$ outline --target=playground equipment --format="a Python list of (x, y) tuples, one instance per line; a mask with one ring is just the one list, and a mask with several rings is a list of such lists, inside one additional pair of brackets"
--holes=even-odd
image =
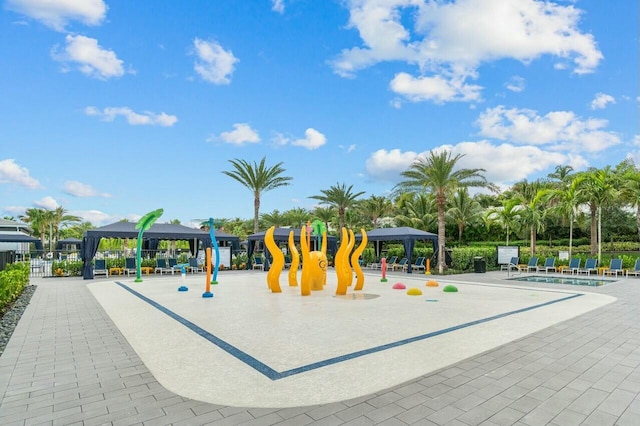
[(362, 239), (360, 244), (352, 254), (351, 259), (351, 264), (353, 268), (356, 275), (356, 285), (353, 289), (357, 291), (363, 289), (364, 283), (364, 277), (360, 263), (359, 259), (365, 248), (367, 244), (368, 240), (365, 230), (361, 228)]
[[(218, 284), (217, 278), (217, 274), (219, 269), (220, 260), (220, 256), (219, 247), (216, 240), (215, 235), (215, 231), (214, 222), (213, 218), (209, 218), (209, 231), (213, 246), (215, 250), (216, 258), (215, 266), (213, 274), (213, 279), (210, 284)], [(209, 256), (211, 255), (211, 251), (209, 249)], [(207, 280), (209, 280), (209, 276), (207, 276)]]
[(417, 296), (422, 295), (422, 291), (418, 288), (411, 288), (407, 291), (407, 295), (412, 296)]
[(135, 227), (135, 229), (140, 229), (137, 240), (136, 261), (136, 278), (134, 282), (142, 282), (141, 273), (141, 267), (142, 261), (141, 257), (142, 249), (142, 239), (143, 233), (149, 229), (153, 224), (163, 213), (163, 209), (157, 209), (144, 215), (138, 222)]
[(327, 259), (326, 254), (326, 231), (322, 236), (322, 246), (320, 251), (316, 251), (310, 252), (306, 228), (301, 227), (300, 241), (302, 256), (301, 291), (302, 296), (309, 296), (312, 290), (322, 290), (326, 280)]
[(382, 258), (381, 261), (381, 267), (382, 275), (381, 282), (386, 282), (388, 281), (386, 277), (386, 271), (387, 267), (386, 258)]
[(458, 292), (458, 290), (456, 286), (452, 285), (448, 285), (443, 288), (444, 293), (445, 292)]
[(211, 276), (211, 248), (207, 246), (206, 251), (206, 266), (207, 270), (206, 277), (206, 284), (205, 291), (202, 296), (204, 298), (211, 298), (213, 297), (213, 293), (211, 291), (211, 283), (212, 285)]
[(427, 280), (426, 286), (429, 287), (437, 287), (439, 286), (438, 282), (432, 279), (428, 281)]
[[(337, 286), (336, 295), (345, 295), (347, 292), (347, 287), (352, 283), (352, 274), (349, 262), (348, 254), (350, 250), (348, 247), (353, 247), (353, 242), (351, 241), (347, 230), (343, 226), (342, 230), (342, 234), (340, 246), (335, 256), (334, 260), (337, 279)], [(352, 231), (350, 235), (354, 235)]]
[(188, 291), (188, 287), (186, 285), (186, 267), (187, 267), (184, 263), (181, 267), (181, 278), (182, 284), (178, 289), (179, 292), (184, 292)]

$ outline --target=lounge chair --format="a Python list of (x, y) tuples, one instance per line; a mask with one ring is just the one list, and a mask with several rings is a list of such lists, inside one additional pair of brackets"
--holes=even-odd
[(109, 272), (106, 266), (106, 260), (104, 259), (97, 259), (95, 260), (94, 269), (94, 276), (99, 275), (105, 275), (108, 279), (109, 273)]
[(597, 258), (588, 258), (585, 263), (585, 267), (583, 268), (579, 268), (577, 272), (578, 274), (581, 273), (585, 273), (589, 276), (592, 271), (596, 274), (598, 274), (597, 262)]
[(136, 274), (136, 259), (134, 258), (125, 258), (125, 264), (124, 271), (128, 276), (132, 273)]
[(191, 258), (189, 258), (189, 268), (190, 272), (194, 273), (197, 272), (203, 272), (203, 270), (204, 270), (202, 266), (198, 264), (198, 259), (193, 257)]
[(166, 258), (157, 258), (156, 261), (156, 266), (154, 269), (154, 273), (160, 273), (161, 275), (166, 272), (172, 272), (172, 269), (168, 267)]
[(256, 256), (255, 258), (254, 256), (254, 261), (252, 267), (253, 270), (257, 269), (264, 270), (264, 265), (263, 260), (261, 256)]
[(581, 259), (579, 258), (571, 258), (571, 259), (568, 266), (567, 267), (562, 269), (561, 273), (569, 272), (568, 273), (572, 274), (576, 273), (577, 274), (580, 268), (581, 263)]
[(379, 259), (369, 264), (368, 267), (372, 269), (380, 269), (381, 267), (382, 262), (382, 258)]
[(402, 258), (400, 261), (392, 265), (391, 266), (392, 270), (400, 270), (404, 271), (407, 268), (408, 260), (407, 258)]
[(181, 268), (182, 267), (178, 266), (177, 258), (169, 258), (168, 261), (168, 268), (173, 276), (176, 271), (181, 272)]
[(398, 258), (398, 256), (393, 256), (387, 260), (386, 264), (387, 270), (392, 270), (394, 269), (394, 265), (396, 265)]
[(412, 264), (412, 269), (421, 270), (426, 270), (426, 266), (425, 264), (426, 258), (424, 257), (419, 257), (416, 259), (416, 263)]
[(640, 258), (636, 260), (634, 268), (635, 269), (629, 270), (627, 272), (627, 276), (631, 275), (640, 276)]
[(553, 257), (547, 257), (543, 265), (536, 268), (536, 271), (541, 272), (539, 271), (544, 271), (545, 273), (549, 273), (550, 271), (557, 272), (557, 270), (555, 266), (555, 258)]
[(611, 259), (609, 268), (603, 271), (603, 275), (613, 275), (617, 276), (618, 274), (623, 275), (624, 275), (625, 271), (622, 267), (622, 259), (616, 258), (615, 259)]
[(511, 257), (511, 258), (507, 264), (505, 264), (501, 265), (501, 270), (505, 270), (509, 271), (513, 269), (514, 270), (518, 270), (519, 257), (515, 256), (517, 257)]
[(524, 265), (519, 265), (518, 267), (518, 271), (523, 272), (536, 271), (538, 266), (538, 257), (531, 257), (529, 260), (528, 264)]

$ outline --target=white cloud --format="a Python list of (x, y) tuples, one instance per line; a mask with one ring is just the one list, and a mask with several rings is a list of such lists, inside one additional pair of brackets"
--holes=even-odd
[(284, 0), (271, 0), (272, 4), (272, 10), (281, 14), (283, 14), (285, 10), (285, 7)]
[(80, 35), (75, 36), (71, 35), (66, 35), (66, 45), (63, 51), (59, 53), (57, 45), (52, 50), (52, 58), (65, 64), (71, 63), (75, 64), (82, 73), (88, 76), (99, 79), (104, 80), (115, 77), (120, 77), (124, 75), (123, 61), (117, 58), (116, 54), (111, 50), (103, 49), (98, 43), (96, 39)]
[(158, 114), (146, 111), (142, 113), (137, 113), (127, 107), (110, 107), (104, 108), (101, 112), (98, 108), (91, 106), (85, 108), (85, 114), (91, 116), (98, 116), (104, 121), (110, 122), (114, 121), (117, 116), (125, 117), (129, 125), (158, 125), (164, 127), (171, 127), (179, 120), (176, 116), (167, 114), (163, 112)]
[(39, 200), (35, 200), (33, 204), (37, 207), (42, 208), (49, 210), (54, 210), (59, 207), (58, 203), (54, 198), (50, 196), (47, 196)]
[(400, 174), (409, 168), (419, 155), (418, 153), (411, 151), (402, 152), (400, 149), (393, 149), (388, 151), (385, 149), (380, 149), (372, 154), (365, 162), (365, 167), (369, 175), (376, 180), (392, 182), (397, 183), (400, 179)]
[(522, 92), (525, 88), (525, 79), (519, 76), (512, 76), (509, 81), (505, 83), (505, 87), (509, 90), (517, 93)]
[(73, 211), (70, 211), (69, 214), (80, 217), (83, 222), (89, 222), (95, 226), (100, 226), (115, 222), (123, 218), (120, 217), (116, 217), (100, 211), (96, 210), (77, 210)]
[(32, 189), (43, 188), (38, 180), (30, 176), (30, 173), (28, 169), (17, 164), (14, 159), (5, 159), (0, 161), (0, 183), (13, 183)]
[(47, 26), (57, 31), (64, 31), (66, 25), (71, 21), (78, 21), (83, 24), (93, 26), (98, 25), (104, 20), (107, 11), (107, 7), (103, 0), (85, 0), (81, 1), (69, 0), (6, 0), (6, 7), (11, 10), (23, 14), (41, 22)]
[(392, 91), (414, 102), (429, 100), (439, 104), (452, 101), (475, 101), (480, 100), (480, 96), (481, 86), (465, 84), (464, 79), (456, 75), (451, 79), (438, 75), (431, 77), (424, 76), (416, 78), (406, 73), (402, 72), (395, 75), (393, 79), (390, 83), (390, 87)]
[(295, 146), (300, 146), (305, 148), (309, 150), (314, 150), (326, 144), (326, 138), (323, 134), (316, 130), (312, 128), (308, 128), (305, 132), (305, 137), (301, 139), (296, 139), (290, 143)]
[(349, 146), (339, 145), (338, 146), (339, 148), (344, 149), (347, 153), (351, 153), (351, 152), (355, 151), (356, 147), (356, 144), (350, 144)]
[(238, 145), (242, 145), (246, 143), (257, 143), (261, 140), (257, 132), (250, 127), (247, 123), (237, 123), (233, 125), (234, 130), (226, 132), (222, 132), (218, 138), (214, 136), (207, 139), (208, 141), (221, 140), (227, 143)]
[(590, 104), (591, 109), (593, 110), (606, 108), (608, 104), (615, 104), (616, 102), (615, 98), (610, 95), (602, 93), (597, 93), (594, 98)]
[(101, 193), (91, 186), (77, 181), (69, 181), (65, 182), (63, 191), (68, 194), (77, 197), (103, 197), (107, 198), (111, 196), (110, 194), (106, 193)]
[(224, 50), (220, 44), (214, 41), (205, 41), (197, 38), (193, 40), (194, 48), (194, 52), (197, 57), (196, 63), (194, 65), (194, 69), (203, 80), (215, 84), (229, 84), (231, 75), (234, 71), (235, 64), (239, 61), (230, 50)]
[(487, 137), (502, 140), (507, 140), (513, 143), (520, 144), (547, 145), (550, 150), (567, 150), (573, 152), (599, 152), (609, 147), (621, 143), (620, 138), (616, 133), (603, 130), (608, 124), (607, 120), (591, 118), (584, 120), (569, 111), (552, 111), (541, 117), (536, 111), (525, 109), (508, 109), (503, 106), (488, 109), (481, 113), (476, 123), (480, 128), (480, 135)]
[[(475, 78), (481, 64), (507, 58), (527, 63), (543, 55), (550, 55), (562, 61), (574, 61), (574, 72), (581, 74), (594, 71), (602, 58), (592, 35), (581, 32), (578, 27), (581, 12), (572, 5), (564, 5), (536, 0), (459, 0), (454, 2), (415, 0), (349, 0), (345, 3), (350, 12), (349, 27), (357, 30), (363, 45), (343, 50), (331, 63), (336, 73), (345, 77), (353, 77), (357, 71), (384, 61), (400, 61), (417, 66), (420, 74), (412, 79), (440, 86), (439, 94), (446, 86), (442, 81), (457, 81), (458, 87), (464, 88), (468, 78)], [(415, 100), (437, 100), (458, 99), (457, 97), (419, 96)], [(475, 96), (461, 97), (467, 100), (476, 100)], [(481, 89), (469, 86), (471, 92)], [(427, 93), (437, 90), (432, 87)]]

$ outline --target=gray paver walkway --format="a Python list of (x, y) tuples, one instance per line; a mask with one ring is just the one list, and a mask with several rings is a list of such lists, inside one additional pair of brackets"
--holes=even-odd
[[(640, 279), (630, 278), (617, 284), (583, 290), (612, 295), (618, 298), (616, 302), (393, 388), (357, 399), (316, 406), (274, 409), (218, 406), (177, 396), (160, 386), (80, 279), (36, 279), (37, 291), (0, 360), (0, 425), (99, 425), (202, 425), (206, 424), (295, 425), (315, 424), (320, 425), (515, 425), (640, 425)], [(504, 278), (504, 273), (481, 274), (483, 279)], [(577, 288), (535, 283), (535, 287)]]

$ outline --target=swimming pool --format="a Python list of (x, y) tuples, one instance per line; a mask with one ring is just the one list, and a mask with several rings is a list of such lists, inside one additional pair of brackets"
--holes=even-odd
[(511, 278), (508, 280), (531, 282), (547, 283), (558, 284), (579, 285), (588, 286), (602, 286), (609, 283), (615, 282), (615, 280), (596, 279), (586, 278), (555, 277), (555, 276), (547, 277), (549, 276), (539, 276), (534, 275), (530, 276), (526, 276)]

